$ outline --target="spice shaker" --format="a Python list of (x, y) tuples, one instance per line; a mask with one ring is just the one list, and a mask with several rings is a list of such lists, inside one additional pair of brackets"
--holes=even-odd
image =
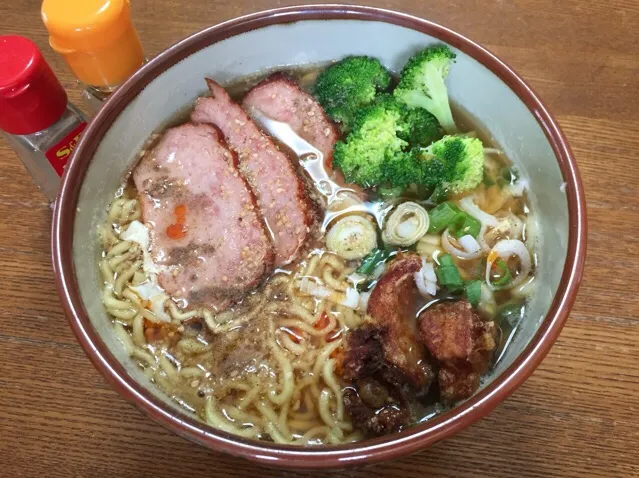
[(82, 132), (86, 126), (86, 119), (80, 110), (68, 101), (66, 92), (43, 57), (37, 46), (29, 39), (14, 35), (0, 36), (0, 132), (17, 154), (40, 188), (51, 201), (55, 200), (64, 168)]
[(93, 115), (108, 96), (146, 61), (138, 34), (131, 20), (130, 0), (43, 0), (41, 11), (43, 21), (49, 33), (49, 43), (53, 50), (60, 54), (83, 87), (82, 96), (85, 105)]

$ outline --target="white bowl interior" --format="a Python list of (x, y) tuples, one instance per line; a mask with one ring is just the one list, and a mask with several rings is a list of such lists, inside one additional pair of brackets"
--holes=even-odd
[[(73, 238), (73, 258), (82, 300), (94, 327), (110, 350), (124, 365), (132, 377), (174, 408), (179, 408), (154, 387), (129, 358), (113, 332), (110, 321), (101, 302), (101, 280), (97, 265), (100, 252), (95, 228), (106, 219), (106, 208), (145, 140), (206, 91), (204, 77), (209, 76), (223, 84), (237, 78), (275, 67), (321, 63), (352, 54), (366, 54), (377, 57), (391, 70), (399, 71), (411, 54), (427, 45), (441, 41), (428, 35), (406, 28), (380, 22), (352, 20), (313, 20), (284, 25), (269, 26), (235, 36), (204, 48), (173, 66), (150, 83), (126, 108), (106, 133), (92, 160), (81, 188)], [(567, 252), (568, 230), (568, 205), (562, 189), (563, 178), (552, 150), (535, 117), (505, 83), (483, 65), (458, 50), (458, 58), (448, 78), (450, 96), (490, 131), (491, 135), (529, 180), (540, 232), (538, 283), (537, 292), (530, 302), (526, 320), (498, 365), (481, 385), (486, 386), (507, 368), (531, 340), (549, 308), (560, 281)]]

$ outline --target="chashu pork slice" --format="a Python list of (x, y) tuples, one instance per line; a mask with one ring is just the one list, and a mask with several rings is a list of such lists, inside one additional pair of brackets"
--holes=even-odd
[(334, 123), (329, 120), (320, 104), (310, 95), (304, 91), (284, 73), (275, 73), (256, 85), (245, 95), (242, 104), (245, 109), (254, 107), (261, 111), (267, 116), (281, 122), (287, 123), (302, 138), (322, 152), (326, 163), (330, 165), (334, 144), (339, 138), (339, 133)]
[(225, 90), (213, 80), (206, 79), (212, 96), (198, 99), (191, 118), (194, 123), (211, 123), (219, 128), (229, 146), (238, 154), (240, 169), (256, 195), (261, 212), (272, 235), (276, 253), (275, 262), (276, 266), (286, 264), (297, 257), (311, 235), (311, 227), (314, 221), (313, 205), (295, 168), (288, 156), (279, 150), (271, 138), (261, 131), (238, 104), (234, 102)]
[(190, 306), (205, 306), (219, 312), (241, 297), (272, 270), (274, 251), (253, 196), (246, 182), (238, 170), (235, 157), (222, 141), (216, 129), (209, 125), (186, 124), (167, 130), (152, 150), (143, 157), (132, 173), (141, 204), (143, 221), (151, 228), (152, 254), (155, 262), (162, 270), (158, 278), (160, 285), (174, 298), (187, 300)]

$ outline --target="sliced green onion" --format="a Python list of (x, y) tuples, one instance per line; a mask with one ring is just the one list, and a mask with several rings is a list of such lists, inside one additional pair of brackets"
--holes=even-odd
[(470, 235), (475, 238), (477, 238), (481, 229), (481, 223), (475, 218), (464, 212), (459, 212), (450, 223), (448, 227), (449, 231), (454, 237), (459, 238), (466, 235)]
[(438, 260), (440, 267), (449, 266), (455, 266), (454, 262), (451, 255), (449, 254), (443, 254), (438, 256)]
[(445, 254), (438, 257), (439, 265), (435, 271), (439, 284), (452, 292), (462, 290), (464, 286), (464, 282), (459, 271), (455, 265), (450, 255)]
[(506, 263), (501, 259), (497, 259), (494, 263), (499, 270), (500, 276), (497, 280), (491, 282), (493, 286), (503, 287), (511, 283), (512, 277), (510, 271)]
[(360, 266), (356, 271), (357, 273), (365, 275), (370, 275), (376, 269), (379, 264), (384, 263), (392, 255), (393, 251), (392, 249), (382, 249), (376, 248), (364, 258)]
[(473, 307), (477, 307), (481, 299), (481, 286), (482, 282), (479, 280), (472, 280), (467, 282), (465, 286), (465, 290), (466, 296), (468, 300)]
[(464, 283), (458, 270), (455, 266), (447, 266), (445, 267), (440, 267), (436, 270), (436, 274), (438, 279), (438, 283), (444, 287), (452, 291), (458, 290), (463, 287)]
[(460, 213), (460, 209), (455, 204), (448, 202), (444, 202), (429, 211), (430, 223), (428, 232), (437, 234), (442, 232), (455, 218)]

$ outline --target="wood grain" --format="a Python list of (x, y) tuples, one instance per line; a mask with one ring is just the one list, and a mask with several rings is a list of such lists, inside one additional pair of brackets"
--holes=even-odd
[[(491, 49), (528, 80), (558, 118), (575, 151), (584, 181), (589, 209), (590, 236), (586, 275), (576, 306), (558, 342), (534, 375), (510, 398), (485, 419), (451, 439), (410, 458), (369, 468), (333, 474), (356, 477), (514, 477), (620, 477), (639, 476), (639, 285), (636, 274), (639, 263), (639, 187), (636, 182), (639, 159), (639, 3), (635, 0), (519, 0), (423, 2), (416, 0), (369, 1), (372, 5), (406, 11), (449, 26)], [(51, 212), (45, 200), (6, 143), (0, 141), (0, 276), (5, 304), (0, 310), (0, 477), (47, 477), (308, 476), (313, 474), (279, 473), (210, 452), (178, 438), (144, 417), (107, 386), (76, 343), (65, 322), (54, 287), (49, 248)], [(249, 12), (303, 2), (255, 0), (249, 3), (214, 0), (133, 0), (134, 19), (148, 54), (152, 56), (197, 29)], [(39, 15), (39, 0), (6, 0), (0, 3), (0, 32), (27, 35), (37, 42), (77, 105), (80, 92), (62, 60), (51, 52)]]

